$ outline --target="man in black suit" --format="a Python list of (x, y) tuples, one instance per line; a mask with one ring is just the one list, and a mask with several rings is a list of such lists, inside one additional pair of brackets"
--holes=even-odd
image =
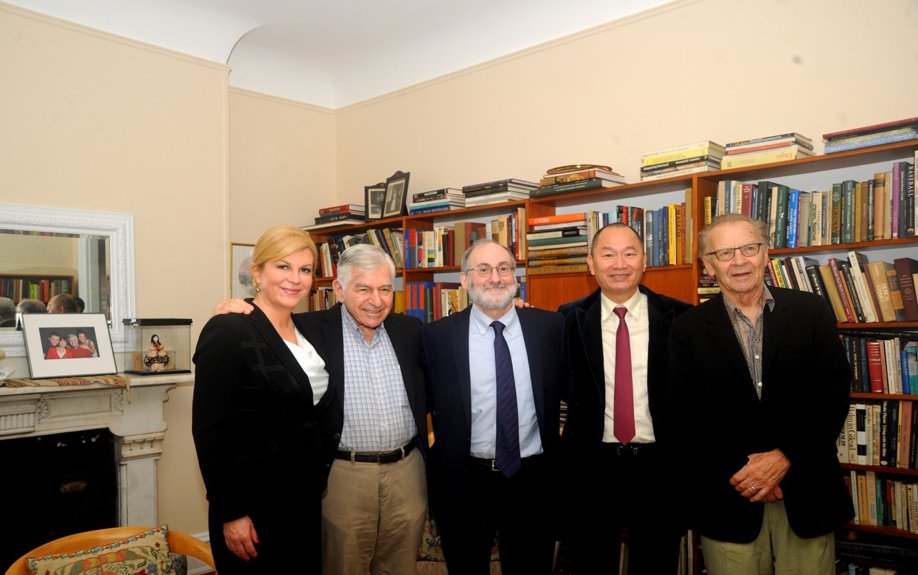
[[(330, 474), (323, 500), (323, 574), (328, 575), (360, 575), (382, 573), (415, 574), (416, 560), (426, 517), (427, 495), (424, 460), (427, 448), (426, 406), (423, 371), (421, 365), (421, 323), (415, 318), (393, 313), (395, 268), (390, 257), (376, 246), (355, 245), (341, 253), (334, 287), (339, 304), (327, 310), (297, 314), (294, 320), (325, 362), (330, 376), (329, 394), (334, 392), (330, 408), (320, 422)], [(220, 303), (215, 312), (248, 312), (252, 307), (237, 299)]]
[(847, 415), (850, 372), (832, 313), (822, 298), (810, 293), (765, 286), (764, 278), (768, 257), (768, 229), (764, 223), (735, 213), (717, 217), (699, 233), (697, 245), (706, 269), (717, 277), (722, 294), (680, 316), (673, 324), (669, 344), (671, 402), (680, 415), (679, 427), (691, 448), (683, 450), (688, 471), (669, 482), (691, 502), (693, 523), (700, 534), (708, 573), (714, 575), (772, 573), (832, 573), (834, 560), (833, 531), (853, 515), (852, 503), (841, 474), (834, 443)]
[(605, 572), (618, 567), (622, 527), (628, 527), (629, 574), (664, 574), (676, 571), (682, 527), (678, 501), (674, 501), (671, 468), (676, 440), (665, 411), (665, 390), (667, 374), (666, 345), (669, 327), (676, 315), (691, 307), (685, 303), (653, 292), (640, 284), (646, 262), (642, 239), (630, 226), (618, 223), (604, 227), (594, 236), (587, 262), (600, 288), (585, 298), (561, 306), (559, 310), (564, 316), (567, 336), (567, 360), (571, 368), (568, 396), (568, 414), (563, 436), (567, 457), (566, 468), (577, 481), (568, 510), (574, 574), (583, 575)]
[(479, 240), (463, 255), (461, 281), (474, 305), (458, 313), (424, 326), (423, 339), (429, 369), (435, 440), (429, 459), (430, 504), (440, 530), (449, 574), (489, 573), (489, 555), (497, 531), (502, 572), (508, 575), (550, 574), (553, 551), (552, 500), (545, 495), (552, 489), (559, 435), (560, 388), (566, 381), (563, 353), (563, 323), (561, 315), (533, 308), (517, 309), (512, 302), (516, 287), (514, 258), (507, 249), (491, 240)]

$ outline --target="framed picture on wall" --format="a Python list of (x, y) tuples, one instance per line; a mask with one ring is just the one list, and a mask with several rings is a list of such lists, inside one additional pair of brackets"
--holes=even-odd
[(97, 313), (50, 313), (40, 314), (28, 313), (22, 315), (23, 333), (31, 378), (77, 377), (82, 376), (113, 374), (117, 373), (115, 357), (105, 314)]
[(397, 217), (406, 213), (405, 202), (407, 195), (410, 172), (408, 173), (398, 171), (386, 180), (386, 195), (385, 204), (383, 212), (383, 218)]
[(253, 297), (255, 293), (254, 281), (250, 269), (254, 244), (231, 243), (230, 285), (232, 298), (242, 298)]
[(386, 202), (386, 184), (381, 182), (371, 186), (365, 186), (365, 204), (366, 208), (365, 219), (367, 221), (379, 220), (383, 217), (383, 213)]

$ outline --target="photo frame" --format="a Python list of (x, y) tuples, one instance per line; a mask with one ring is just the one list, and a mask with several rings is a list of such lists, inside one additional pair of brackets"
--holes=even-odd
[(254, 280), (251, 273), (250, 268), (254, 248), (254, 244), (230, 243), (231, 252), (230, 275), (230, 292), (232, 298), (241, 298), (254, 297), (255, 291)]
[(386, 184), (381, 182), (371, 186), (365, 186), (365, 207), (366, 205), (365, 221), (372, 221), (382, 219), (386, 196)]
[(406, 214), (406, 200), (410, 173), (398, 171), (392, 176), (386, 179), (386, 198), (383, 213), (383, 218), (397, 217)]
[(61, 314), (22, 314), (23, 334), (31, 378), (77, 377), (82, 376), (116, 374), (117, 370), (113, 347), (105, 313)]

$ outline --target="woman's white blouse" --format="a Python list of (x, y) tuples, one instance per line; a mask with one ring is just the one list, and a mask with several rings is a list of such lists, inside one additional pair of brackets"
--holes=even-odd
[(314, 405), (318, 403), (327, 390), (329, 382), (329, 376), (325, 368), (325, 363), (313, 347), (299, 331), (295, 329), (298, 344), (294, 344), (286, 341), (285, 342), (308, 377), (312, 388), (313, 399)]

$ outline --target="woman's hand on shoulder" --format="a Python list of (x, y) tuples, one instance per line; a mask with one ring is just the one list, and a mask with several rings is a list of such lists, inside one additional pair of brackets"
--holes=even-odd
[(223, 528), (226, 544), (229, 550), (241, 559), (247, 562), (256, 557), (257, 553), (255, 546), (259, 541), (253, 524), (249, 516), (245, 516), (239, 519), (225, 523)]

